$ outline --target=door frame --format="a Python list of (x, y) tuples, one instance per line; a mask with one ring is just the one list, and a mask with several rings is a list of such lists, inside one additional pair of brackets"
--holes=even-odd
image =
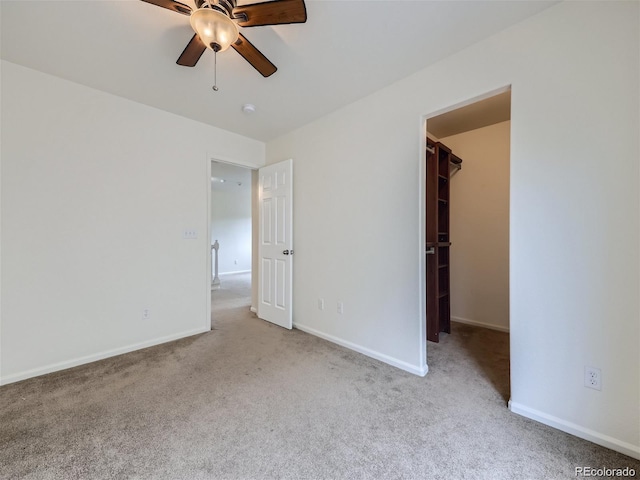
[[(207, 153), (205, 166), (207, 187), (206, 192), (206, 225), (207, 237), (205, 257), (206, 259), (206, 296), (207, 302), (206, 309), (208, 322), (207, 327), (211, 331), (211, 318), (212, 314), (211, 295), (212, 271), (211, 234), (211, 215), (212, 211), (211, 202), (212, 195), (211, 188), (211, 172), (212, 174), (211, 162), (215, 162), (227, 164), (251, 170), (258, 170), (262, 165), (252, 162), (244, 161), (213, 153)], [(253, 228), (254, 212), (254, 207), (253, 202), (254, 194), (253, 190), (255, 187), (252, 182), (251, 194), (252, 200), (252, 229), (251, 234), (253, 246), (257, 229)], [(252, 291), (252, 303), (253, 301), (253, 291), (257, 281), (256, 275), (253, 275), (255, 253), (252, 247), (252, 275), (251, 279)], [(251, 311), (255, 310), (252, 304)]]
[[(428, 372), (426, 330), (427, 332), (426, 311), (426, 257), (425, 253), (426, 239), (426, 151), (427, 144), (426, 129), (428, 119), (469, 105), (508, 91), (513, 92), (512, 84), (508, 84), (477, 96), (432, 112), (427, 114), (423, 114), (420, 118), (419, 149), (419, 173), (418, 178), (419, 186), (418, 190), (419, 216), (419, 250), (418, 254), (419, 274), (418, 284), (420, 289), (419, 298), (421, 319), (420, 323), (419, 342), (420, 347), (419, 356), (420, 365)], [(510, 350), (510, 363), (513, 350)], [(512, 293), (509, 289), (509, 298)]]

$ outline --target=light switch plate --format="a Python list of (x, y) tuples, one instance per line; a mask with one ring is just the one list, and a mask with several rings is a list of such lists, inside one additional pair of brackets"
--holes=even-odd
[(198, 239), (197, 238), (197, 230), (189, 228), (186, 228), (183, 233), (183, 239), (188, 240)]

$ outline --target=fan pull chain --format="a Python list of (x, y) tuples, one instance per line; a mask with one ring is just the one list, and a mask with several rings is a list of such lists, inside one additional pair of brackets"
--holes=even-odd
[(218, 91), (217, 80), (217, 51), (214, 50), (214, 84), (212, 88), (214, 91)]

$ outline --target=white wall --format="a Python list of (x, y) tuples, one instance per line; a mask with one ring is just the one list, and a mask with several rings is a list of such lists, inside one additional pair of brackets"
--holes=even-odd
[(440, 139), (446, 145), (458, 156), (463, 159), (462, 169), (453, 176), (450, 183), (450, 229), (452, 242), (450, 262), (451, 320), (507, 331), (509, 327), (509, 179), (510, 121), (501, 123)]
[[(640, 458), (639, 281), (639, 69), (638, 2), (563, 2), (522, 23), (304, 127), (267, 144), (267, 163), (294, 158), (294, 236), (296, 255), (294, 266), (294, 321), (297, 326), (418, 373), (424, 369), (423, 232), (421, 148), (424, 125), (422, 118), (512, 84), (510, 257), (511, 404), (512, 410)], [(583, 387), (583, 368), (586, 364), (602, 368), (603, 391)], [(338, 299), (344, 300), (345, 313), (339, 316), (331, 305)], [(320, 312), (316, 300), (322, 295), (330, 308)]]
[[(2, 66), (2, 207), (1, 216), (2, 228), (1, 383), (5, 383), (210, 329), (210, 279), (206, 260), (209, 247), (207, 208), (210, 180), (207, 167), (212, 156), (253, 164), (264, 163), (264, 143), (253, 140), (3, 61)], [(198, 240), (182, 240), (185, 227), (198, 230)], [(150, 309), (150, 319), (142, 320), (142, 310)]]
[(251, 271), (252, 231), (251, 188), (245, 186), (232, 190), (224, 190), (212, 189), (211, 202), (212, 225), (211, 232), (211, 245), (217, 239), (220, 245), (218, 256), (219, 262), (218, 268), (220, 274), (245, 271)]

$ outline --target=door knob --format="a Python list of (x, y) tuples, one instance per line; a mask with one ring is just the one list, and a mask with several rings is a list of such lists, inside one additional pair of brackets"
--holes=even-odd
[(285, 255), (293, 255), (294, 251), (292, 250), (284, 250), (282, 253)]

